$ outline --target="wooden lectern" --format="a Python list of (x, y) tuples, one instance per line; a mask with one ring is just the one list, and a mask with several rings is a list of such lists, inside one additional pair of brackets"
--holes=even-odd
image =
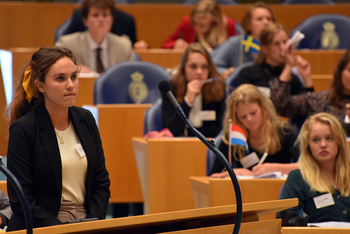
[[(235, 192), (231, 180), (228, 178), (224, 178), (196, 177), (191, 177), (190, 179), (194, 200), (197, 208), (202, 208), (207, 207), (227, 205), (236, 204), (236, 199)], [(241, 191), (243, 204), (244, 203), (258, 202), (274, 200), (278, 200), (279, 193), (281, 186), (285, 183), (285, 179), (264, 179), (260, 178), (258, 179), (238, 179)], [(270, 219), (275, 219), (275, 214), (271, 214), (261, 219), (265, 220)]]
[(205, 176), (206, 160), (206, 156), (207, 148), (199, 139), (187, 137), (188, 138), (172, 138), (154, 139), (132, 138), (132, 141), (144, 199), (144, 214), (190, 209), (194, 209), (195, 205), (193, 200), (189, 178), (191, 176)]
[(142, 137), (143, 135), (143, 121), (145, 110), (151, 106), (151, 104), (101, 104), (94, 106), (86, 106), (86, 108), (92, 111), (97, 119), (97, 121), (104, 151), (106, 161), (106, 165), (111, 182), (110, 188), (111, 194), (110, 203), (141, 203), (143, 200), (139, 178), (132, 146), (131, 138), (135, 136)]
[[(78, 233), (123, 234), (130, 233), (147, 234), (152, 233), (195, 234), (203, 233), (207, 234), (228, 233), (232, 233), (234, 227), (234, 223), (236, 215), (236, 205), (225, 206), (196, 209), (154, 214), (145, 215), (114, 219), (87, 222), (40, 228), (34, 229), (33, 234)], [(272, 212), (283, 210), (298, 205), (298, 199), (288, 199), (284, 200), (243, 204), (243, 209), (242, 224), (240, 230), (240, 234), (262, 233), (277, 234), (281, 234), (281, 220), (258, 221), (258, 218)], [(25, 234), (26, 230), (13, 232), (13, 234)]]

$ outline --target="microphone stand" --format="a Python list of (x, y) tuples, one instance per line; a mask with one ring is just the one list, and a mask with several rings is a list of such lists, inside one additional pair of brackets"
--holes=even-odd
[(32, 216), (28, 200), (27, 199), (20, 184), (17, 179), (4, 165), (2, 161), (2, 156), (0, 156), (0, 171), (6, 176), (8, 180), (15, 189), (18, 196), (19, 196), (22, 207), (24, 211), (25, 216), (25, 220), (27, 232), (27, 234), (32, 234), (33, 232), (33, 225)]
[(240, 229), (242, 218), (242, 199), (241, 192), (237, 178), (233, 171), (231, 166), (226, 158), (222, 153), (215, 145), (214, 141), (213, 140), (209, 140), (199, 131), (190, 124), (187, 118), (184, 118), (183, 114), (179, 113), (178, 109), (176, 109), (179, 114), (181, 117), (192, 131), (209, 149), (216, 155), (227, 170), (229, 174), (234, 187), (235, 192), (236, 196), (236, 216), (235, 225), (233, 230), (233, 234), (238, 234)]

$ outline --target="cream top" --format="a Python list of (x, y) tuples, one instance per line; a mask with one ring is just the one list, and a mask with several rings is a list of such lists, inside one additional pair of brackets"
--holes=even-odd
[(81, 146), (80, 141), (77, 135), (71, 122), (70, 121), (69, 127), (63, 131), (55, 130), (60, 152), (61, 157), (62, 169), (62, 200), (66, 200), (71, 201), (77, 203), (84, 203), (85, 195), (86, 192), (85, 183), (87, 171), (87, 161), (85, 153)]

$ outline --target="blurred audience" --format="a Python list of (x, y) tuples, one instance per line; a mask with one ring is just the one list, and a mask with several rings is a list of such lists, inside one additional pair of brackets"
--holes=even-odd
[(234, 68), (244, 63), (253, 62), (260, 50), (260, 32), (267, 26), (275, 22), (275, 18), (274, 14), (272, 10), (269, 6), (262, 2), (256, 2), (246, 13), (242, 20), (242, 26), (245, 34), (238, 35), (230, 38), (214, 50), (213, 50), (211, 55), (214, 62), (218, 70), (223, 76), (225, 78), (231, 74), (234, 70)]
[[(284, 76), (276, 77), (270, 80), (271, 98), (277, 110), (285, 116), (292, 117), (307, 116), (322, 112), (328, 112), (337, 117), (337, 118), (342, 124), (345, 129), (347, 135), (350, 136), (350, 119), (349, 121), (350, 109), (350, 50), (347, 50), (343, 56), (341, 57), (335, 70), (332, 84), (329, 91), (317, 92), (307, 92), (297, 95), (293, 95), (290, 91), (292, 88), (291, 76)], [(302, 76), (304, 79), (304, 83), (312, 87), (312, 79), (308, 76)]]

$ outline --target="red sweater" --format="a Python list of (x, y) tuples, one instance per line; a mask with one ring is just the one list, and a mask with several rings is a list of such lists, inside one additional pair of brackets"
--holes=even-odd
[[(187, 42), (187, 43), (191, 43), (196, 41), (197, 35), (195, 29), (192, 27), (189, 16), (184, 16), (180, 24), (176, 29), (163, 43), (162, 48), (173, 48), (176, 40), (180, 38)], [(226, 27), (227, 31), (227, 35), (228, 37), (233, 36), (237, 34), (236, 32), (235, 23), (233, 19), (227, 17), (227, 23)]]

